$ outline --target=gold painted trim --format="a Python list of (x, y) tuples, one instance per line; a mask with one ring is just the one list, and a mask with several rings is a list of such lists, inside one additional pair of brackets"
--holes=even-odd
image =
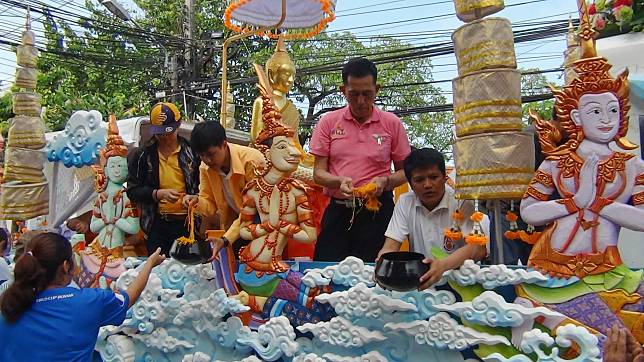
[(467, 182), (460, 183), (456, 183), (455, 187), (458, 188), (476, 187), (485, 186), (489, 186), (512, 185), (523, 185), (527, 186), (533, 178), (523, 178), (519, 179), (515, 179), (493, 180), (486, 180)]
[(464, 48), (463, 50), (457, 52), (459, 59), (467, 58), (468, 54), (479, 50), (483, 48), (489, 47), (494, 48), (499, 48), (503, 46), (514, 49), (514, 42), (506, 40), (507, 41), (499, 41), (489, 40), (480, 42), (473, 46)]
[(522, 124), (497, 124), (493, 123), (489, 124), (478, 125), (466, 127), (457, 127), (456, 132), (458, 137), (463, 137), (475, 133), (482, 133), (486, 131), (520, 131), (524, 128)]
[(460, 13), (469, 12), (473, 10), (482, 8), (486, 7), (497, 6), (504, 6), (503, 0), (483, 0), (473, 3), (466, 0), (455, 0), (456, 10)]
[(6, 166), (5, 171), (11, 170), (17, 172), (21, 172), (27, 170), (31, 170), (43, 173), (43, 167), (36, 167), (25, 165), (18, 165), (11, 163), (6, 163)]
[(47, 205), (47, 207), (49, 203), (48, 199), (43, 201), (30, 203), (26, 203), (18, 204), (12, 203), (0, 204), (0, 208), (1, 207), (6, 210), (11, 208), (32, 207)]
[(525, 168), (510, 167), (506, 168), (492, 168), (472, 169), (468, 169), (460, 171), (458, 169), (455, 175), (460, 176), (466, 176), (488, 174), (511, 173), (524, 173), (532, 175), (535, 171), (531, 168)]
[[(516, 68), (516, 59), (514, 59), (515, 54), (510, 52), (499, 52), (499, 54), (493, 54), (482, 56), (481, 59), (487, 57), (495, 57), (494, 59), (480, 62), (477, 66), (469, 66), (462, 65), (459, 70), (459, 74), (463, 76), (488, 68), (492, 67), (499, 68), (503, 67), (507, 67)], [(503, 58), (507, 60), (508, 57), (514, 60), (511, 62), (503, 62), (499, 61), (499, 58)], [(473, 63), (473, 61), (462, 61), (465, 63)]]
[(472, 121), (477, 119), (484, 118), (501, 118), (499, 117), (507, 118), (505, 117), (522, 118), (522, 112), (498, 111), (491, 111), (489, 112), (482, 112), (472, 113), (462, 117), (456, 117), (455, 124), (459, 124)]
[(474, 102), (469, 102), (465, 105), (454, 108), (454, 113), (460, 113), (473, 108), (488, 106), (517, 106), (521, 107), (522, 103), (520, 99), (499, 99), (495, 100), (489, 100)]
[(525, 192), (494, 192), (484, 193), (486, 192), (478, 193), (459, 193), (458, 190), (454, 196), (458, 199), (521, 199), (524, 193)]

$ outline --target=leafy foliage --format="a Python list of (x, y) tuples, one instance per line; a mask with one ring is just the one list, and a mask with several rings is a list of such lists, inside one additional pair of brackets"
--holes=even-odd
[[(43, 96), (44, 118), (50, 130), (60, 130), (73, 111), (80, 109), (95, 109), (104, 114), (114, 113), (120, 118), (147, 113), (151, 104), (155, 102), (154, 92), (162, 89), (171, 94), (170, 78), (166, 55), (159, 43), (171, 54), (189, 54), (198, 61), (191, 64), (179, 61), (178, 78), (186, 80), (186, 104), (197, 120), (219, 120), (219, 87), (221, 63), (221, 39), (213, 36), (213, 32), (223, 32), (225, 37), (231, 34), (223, 31), (222, 16), (227, 1), (195, 0), (195, 38), (186, 40), (182, 23), (186, 15), (183, 0), (133, 0), (144, 13), (133, 14), (142, 31), (116, 18), (101, 6), (88, 1), (86, 6), (92, 14), (89, 20), (67, 21), (52, 17), (46, 19), (46, 52), (40, 55), (38, 89)], [(346, 103), (338, 88), (342, 84), (340, 70), (342, 63), (353, 57), (384, 53), (388, 56), (397, 56), (410, 46), (398, 40), (386, 37), (362, 43), (350, 32), (339, 34), (322, 33), (312, 41), (292, 41), (287, 44), (299, 73), (291, 97), (308, 108), (304, 111), (301, 134), (309, 134), (321, 115)], [(378, 81), (382, 86), (376, 104), (389, 111), (447, 103), (440, 90), (432, 84), (432, 66), (430, 58), (422, 58), (378, 64)], [(252, 62), (263, 64), (273, 51), (275, 43), (264, 39), (253, 37), (233, 44), (229, 49), (228, 76), (236, 106), (237, 129), (249, 130), (253, 99), (257, 97)], [(452, 139), (451, 112), (440, 112), (401, 116), (413, 145), (417, 147), (432, 146), (448, 155)], [(172, 95), (176, 104), (183, 108), (183, 93)], [(0, 99), (0, 113), (4, 106)]]
[[(548, 87), (549, 83), (547, 79), (543, 74), (536, 73), (534, 74), (524, 74), (521, 78), (521, 94), (524, 96), (542, 94), (549, 91)], [(536, 111), (543, 120), (551, 120), (552, 118), (554, 103), (554, 99), (547, 99), (549, 100), (525, 103), (522, 106), (523, 120), (526, 125), (531, 122), (528, 111), (530, 109)], [(535, 71), (535, 69), (529, 69), (523, 71)]]

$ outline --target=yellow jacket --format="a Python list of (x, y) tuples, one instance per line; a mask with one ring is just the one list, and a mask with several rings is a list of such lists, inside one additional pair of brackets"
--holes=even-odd
[(198, 212), (206, 218), (214, 217), (218, 211), (221, 224), (220, 228), (226, 230), (225, 237), (231, 242), (236, 241), (239, 237), (239, 215), (228, 203), (225, 194), (223, 182), (229, 182), (233, 200), (238, 210), (242, 209), (242, 192), (246, 184), (255, 177), (253, 172), (256, 166), (261, 166), (265, 165), (265, 160), (263, 155), (259, 150), (252, 148), (229, 143), (231, 170), (232, 174), (229, 179), (223, 179), (220, 172), (209, 167), (202, 162), (200, 168), (200, 178)]

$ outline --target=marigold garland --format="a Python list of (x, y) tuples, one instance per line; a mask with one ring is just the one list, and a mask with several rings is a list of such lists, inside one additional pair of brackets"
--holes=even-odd
[(368, 211), (378, 212), (382, 204), (378, 199), (376, 194), (377, 190), (377, 185), (374, 183), (369, 183), (364, 185), (353, 190), (354, 197), (360, 198), (364, 200), (364, 205)]
[(480, 223), (482, 220), (484, 216), (483, 212), (477, 211), (470, 216), (470, 220), (476, 223)]
[(452, 213), (452, 219), (456, 221), (463, 221), (464, 217), (462, 213), (457, 209), (456, 211)]
[(484, 217), (483, 213), (479, 211), (479, 204), (478, 199), (474, 199), (474, 208), (475, 212), (470, 216), (470, 220), (474, 222), (473, 223), (472, 230), (469, 235), (465, 237), (465, 242), (472, 245), (486, 245), (488, 241), (487, 237), (482, 231), (482, 227), (480, 223)]
[(188, 214), (186, 220), (188, 229), (190, 230), (189, 237), (182, 236), (177, 239), (177, 242), (182, 245), (192, 245), (196, 241), (195, 236), (194, 230), (195, 208), (191, 203), (188, 209)]
[(512, 211), (508, 211), (506, 215), (506, 220), (510, 222), (516, 222), (518, 219), (518, 215), (517, 215)]
[(474, 233), (465, 237), (465, 241), (469, 244), (478, 245), (486, 245), (488, 240), (487, 236), (483, 234)]
[(459, 229), (449, 228), (445, 228), (444, 231), (444, 236), (453, 241), (457, 241), (462, 239), (463, 237), (462, 233)]

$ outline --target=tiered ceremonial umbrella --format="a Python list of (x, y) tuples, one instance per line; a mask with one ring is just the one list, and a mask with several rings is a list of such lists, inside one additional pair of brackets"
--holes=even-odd
[(221, 123), (225, 123), (227, 84), (227, 67), (228, 47), (232, 42), (255, 35), (276, 38), (281, 34), (287, 39), (301, 39), (313, 37), (325, 29), (328, 24), (336, 18), (334, 13), (336, 0), (232, 0), (225, 11), (224, 16), (224, 25), (237, 34), (225, 40), (222, 47), (221, 112)]

